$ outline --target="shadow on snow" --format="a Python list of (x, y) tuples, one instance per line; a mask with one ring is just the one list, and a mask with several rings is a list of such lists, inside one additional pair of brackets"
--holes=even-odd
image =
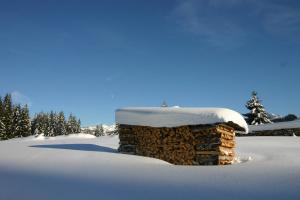
[(43, 148), (61, 149), (73, 150), (86, 151), (104, 152), (111, 153), (118, 153), (116, 149), (111, 148), (97, 145), (91, 144), (48, 144), (46, 145), (33, 145), (28, 147)]

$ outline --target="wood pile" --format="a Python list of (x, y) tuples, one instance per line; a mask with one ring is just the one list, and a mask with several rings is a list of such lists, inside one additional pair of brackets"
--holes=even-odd
[(120, 141), (119, 152), (150, 157), (157, 158), (178, 165), (224, 165), (232, 163), (235, 155), (234, 151), (235, 143), (235, 133), (233, 128), (224, 124), (212, 125), (192, 125), (169, 128), (165, 127), (159, 128), (143, 126), (125, 125), (120, 124), (118, 127)]

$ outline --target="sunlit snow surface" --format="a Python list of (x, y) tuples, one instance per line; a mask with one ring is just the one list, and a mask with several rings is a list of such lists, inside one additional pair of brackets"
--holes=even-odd
[(18, 139), (0, 142), (0, 199), (4, 200), (67, 199), (75, 200), (80, 199), (206, 199), (300, 199), (300, 137), (249, 137), (237, 138), (238, 163), (230, 166), (175, 166), (160, 160), (117, 153), (118, 141), (118, 136), (110, 137), (108, 136), (97, 138), (81, 134), (77, 136), (58, 137), (48, 139), (43, 137)]
[(120, 124), (135, 125), (147, 126), (158, 127), (174, 127), (186, 125), (212, 124), (219, 123), (228, 122), (232, 122), (236, 124), (245, 129), (246, 132), (248, 132), (248, 126), (242, 115), (235, 111), (225, 108), (202, 108), (198, 107), (194, 108), (190, 107), (189, 108), (179, 107), (130, 107), (126, 108), (117, 109), (115, 115), (116, 123)]

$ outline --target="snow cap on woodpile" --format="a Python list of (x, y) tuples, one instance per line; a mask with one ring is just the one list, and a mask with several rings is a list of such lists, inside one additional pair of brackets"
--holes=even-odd
[(194, 108), (172, 107), (130, 107), (126, 108), (116, 109), (116, 123), (121, 124), (141, 126), (162, 127), (175, 127), (187, 125), (202, 125), (222, 123), (227, 123), (235, 126), (234, 128), (248, 132), (248, 126), (246, 122), (242, 116), (237, 112), (226, 108)]

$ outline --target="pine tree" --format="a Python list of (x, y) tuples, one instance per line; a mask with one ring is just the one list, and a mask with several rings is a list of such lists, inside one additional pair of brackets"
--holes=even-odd
[(50, 114), (49, 113), (45, 113), (45, 134), (44, 135), (48, 137), (51, 136), (51, 125)]
[(20, 124), (21, 130), (21, 135), (22, 137), (26, 137), (30, 135), (31, 135), (31, 123), (29, 114), (29, 110), (27, 105), (25, 105), (21, 110), (21, 114), (20, 118), (21, 118)]
[(63, 112), (62, 111), (58, 114), (57, 125), (57, 129), (56, 131), (57, 135), (65, 135), (67, 134), (66, 129), (66, 125), (65, 116)]
[(40, 131), (41, 124), (40, 120), (40, 116), (39, 114), (35, 114), (35, 115), (32, 120), (31, 123), (31, 134), (36, 136), (42, 133)]
[(3, 113), (4, 113), (3, 108), (3, 103), (1, 95), (0, 98), (0, 140), (4, 139), (5, 131), (5, 126), (3, 122), (3, 116), (4, 118)]
[(4, 125), (5, 129), (4, 139), (9, 139), (13, 137), (12, 131), (13, 125), (12, 127), (13, 119), (13, 110), (12, 99), (10, 94), (6, 94), (3, 101), (3, 119), (2, 121)]
[(56, 117), (57, 119), (56, 113), (55, 113), (52, 111), (51, 110), (49, 117), (49, 130), (50, 128), (49, 132), (49, 136), (55, 136), (55, 129), (57, 125), (57, 121)]
[(21, 107), (19, 103), (17, 106), (16, 104), (13, 108), (12, 126), (11, 131), (11, 138), (17, 137), (21, 137), (22, 136), (21, 123)]
[(31, 134), (34, 135), (38, 134), (37, 123), (38, 125), (37, 118), (37, 114), (34, 114), (36, 115), (32, 118), (31, 123)]
[(31, 130), (32, 128), (32, 134), (36, 135), (39, 134), (44, 134), (46, 137), (48, 133), (48, 124), (47, 126), (48, 120), (47, 115), (45, 113), (41, 112), (41, 113), (36, 114), (32, 121), (32, 125)]
[(4, 139), (5, 131), (5, 126), (1, 119), (0, 120), (0, 140)]
[(253, 91), (252, 94), (252, 98), (245, 104), (246, 108), (250, 110), (250, 112), (244, 115), (247, 117), (247, 123), (253, 125), (263, 124), (267, 123), (271, 123), (270, 119), (269, 119), (264, 107), (261, 103), (257, 96), (257, 92)]
[(70, 134), (78, 133), (78, 128), (77, 121), (76, 117), (71, 114), (70, 113), (67, 123), (67, 133)]
[(39, 134), (44, 134), (44, 136), (48, 136), (48, 117), (46, 113), (42, 112), (38, 114), (38, 124), (37, 129), (38, 127)]
[(97, 125), (95, 131), (95, 135), (96, 137), (103, 136), (104, 136), (104, 130), (102, 125)]
[(81, 120), (79, 118), (77, 122), (77, 128), (76, 126), (77, 130), (76, 132), (79, 133), (81, 133)]

